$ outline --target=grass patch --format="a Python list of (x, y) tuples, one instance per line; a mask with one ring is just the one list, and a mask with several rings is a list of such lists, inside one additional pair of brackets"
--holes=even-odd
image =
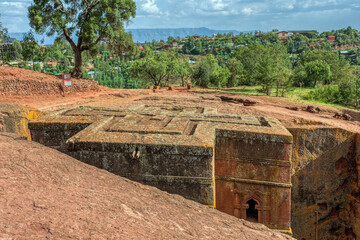
[[(325, 103), (320, 101), (314, 100), (306, 100), (305, 97), (307, 95), (316, 88), (291, 88), (287, 93), (286, 91), (285, 97), (278, 97), (279, 100), (283, 100), (295, 103), (301, 103), (310, 105), (315, 103), (318, 105), (326, 106), (330, 106), (336, 108), (346, 108), (353, 109), (353, 108), (339, 104)], [(193, 91), (202, 93), (207, 92), (212, 93), (237, 94), (241, 95), (258, 96), (266, 96), (266, 94), (261, 92), (262, 86), (241, 86), (239, 87), (219, 89), (215, 88), (197, 89)], [(272, 88), (270, 97), (276, 98), (276, 88)]]

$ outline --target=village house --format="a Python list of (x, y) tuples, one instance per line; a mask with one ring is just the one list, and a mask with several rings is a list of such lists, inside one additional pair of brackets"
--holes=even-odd
[(327, 38), (330, 43), (336, 43), (337, 41), (336, 40), (336, 36), (328, 36)]
[(280, 39), (285, 38), (287, 38), (289, 35), (289, 33), (285, 31), (281, 31), (276, 33), (278, 34), (278, 35)]
[(308, 46), (311, 47), (319, 46), (322, 44), (318, 43), (309, 43)]
[(56, 67), (57, 66), (57, 62), (47, 62), (47, 65), (50, 67)]
[(289, 34), (295, 34), (293, 35), (298, 34), (299, 34), (309, 37), (312, 35), (310, 34), (317, 33), (319, 32), (315, 30), (300, 30), (296, 31), (292, 30), (294, 31), (289, 31), (288, 30)]
[(171, 44), (167, 43), (163, 46), (164, 49), (168, 50), (173, 46)]

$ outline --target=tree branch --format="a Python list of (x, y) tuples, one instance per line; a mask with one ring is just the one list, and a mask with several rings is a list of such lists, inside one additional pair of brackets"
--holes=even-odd
[(73, 50), (76, 51), (78, 50), (76, 45), (70, 37), (69, 32), (68, 34), (68, 30), (67, 28), (63, 28), (63, 32), (66, 39), (70, 44)]
[[(84, 20), (82, 24), (81, 25), (79, 37), (77, 46), (80, 48), (82, 44), (82, 38), (83, 24), (88, 20), (90, 16), (91, 10), (99, 4), (99, 0), (94, 1), (94, 2), (89, 5), (87, 1), (88, 0), (85, 0), (87, 7), (83, 13), (84, 14), (85, 14)], [(88, 49), (84, 49), (84, 50), (88, 50), (90, 47), (86, 48)]]
[(59, 1), (61, 5), (61, 9), (59, 9), (62, 13), (66, 14), (66, 11), (64, 5), (62, 1)]
[[(80, 36), (78, 43), (78, 47), (82, 50), (81, 51), (89, 50), (92, 47), (96, 45), (98, 43), (104, 38), (105, 34), (104, 32), (101, 32), (99, 36), (95, 42), (89, 45), (84, 46), (80, 48), (81, 45), (79, 45), (80, 41), (80, 37), (81, 38)], [(108, 23), (107, 25), (104, 27), (107, 27)]]

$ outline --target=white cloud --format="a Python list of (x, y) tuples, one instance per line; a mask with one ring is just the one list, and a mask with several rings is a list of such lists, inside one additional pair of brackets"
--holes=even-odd
[(222, 0), (204, 0), (200, 2), (200, 5), (198, 9), (202, 10), (203, 11), (224, 11), (225, 9), (228, 5), (228, 3), (226, 3)]
[(30, 5), (32, 1), (30, 0), (18, 0), (14, 1), (10, 0), (5, 0), (7, 1), (0, 0), (0, 13), (1, 17), (0, 21), (1, 21), (4, 27), (8, 28), (9, 32), (23, 32), (28, 31), (29, 28), (27, 14), (27, 9), (29, 5)]
[(210, 0), (210, 6), (211, 6), (213, 10), (222, 10), (228, 5), (224, 3), (223, 0)]
[[(255, 29), (270, 30), (274, 28), (282, 29), (286, 30), (292, 28), (302, 29), (306, 28), (333, 29), (350, 25), (355, 28), (360, 28), (358, 18), (360, 11), (360, 0), (134, 0), (137, 6), (137, 16), (132, 21), (131, 27), (138, 28), (149, 27), (153, 28), (172, 27), (210, 27), (220, 29), (236, 29), (240, 30)], [(5, 27), (9, 28), (10, 32), (24, 31), (28, 30), (27, 8), (34, 0), (0, 0), (0, 7), (1, 21)], [(304, 25), (307, 20), (308, 25)], [(330, 15), (329, 11), (333, 11)]]
[(254, 11), (250, 8), (248, 7), (242, 9), (242, 13), (249, 16), (250, 15), (252, 15)]
[(141, 10), (149, 14), (159, 14), (160, 12), (160, 11), (157, 5), (155, 0), (145, 0), (145, 3), (143, 3), (139, 6), (141, 6)]

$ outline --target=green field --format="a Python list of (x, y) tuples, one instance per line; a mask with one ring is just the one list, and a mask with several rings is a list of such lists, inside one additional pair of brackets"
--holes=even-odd
[[(347, 107), (339, 104), (325, 103), (320, 101), (312, 100), (306, 100), (306, 96), (312, 91), (316, 88), (298, 88), (292, 87), (287, 93), (286, 91), (285, 97), (276, 97), (276, 90), (274, 87), (271, 92), (271, 97), (277, 98), (291, 102), (295, 103), (314, 104), (325, 106), (329, 106), (334, 107), (339, 109), (342, 108), (346, 108), (355, 109), (352, 107)], [(261, 92), (261, 86), (243, 86), (239, 87), (231, 88), (218, 89), (214, 88), (204, 89), (199, 89), (193, 90), (196, 92), (211, 92), (224, 93), (244, 95), (255, 96), (266, 96), (266, 94)]]

